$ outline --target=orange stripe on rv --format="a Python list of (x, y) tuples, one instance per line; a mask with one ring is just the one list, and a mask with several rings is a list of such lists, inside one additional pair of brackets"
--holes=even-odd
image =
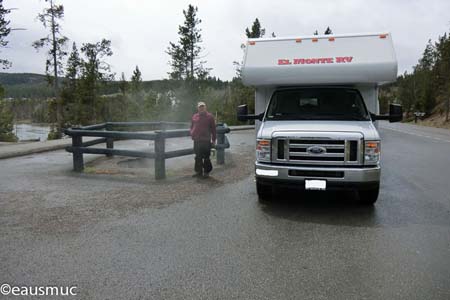
[(249, 45), (255, 45), (255, 41), (249, 41)]

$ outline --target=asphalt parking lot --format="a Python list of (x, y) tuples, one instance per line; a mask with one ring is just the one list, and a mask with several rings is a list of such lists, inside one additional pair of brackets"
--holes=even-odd
[(230, 166), (214, 173), (211, 179), (199, 181), (190, 177), (191, 169), (182, 167), (166, 183), (146, 182), (140, 178), (123, 178), (116, 175), (72, 174), (70, 155), (62, 151), (51, 152), (0, 161), (0, 283), (15, 285), (76, 285), (79, 299), (450, 299), (450, 134), (443, 130), (430, 130), (402, 124), (382, 124), (381, 129), (382, 140), (382, 186), (379, 200), (374, 207), (360, 206), (354, 193), (280, 193), (271, 204), (258, 203), (252, 172), (253, 131), (229, 135), (233, 147), (229, 152)]

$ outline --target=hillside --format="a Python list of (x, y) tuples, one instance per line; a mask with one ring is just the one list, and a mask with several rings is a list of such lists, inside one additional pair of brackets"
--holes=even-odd
[[(423, 118), (419, 118), (417, 122), (418, 125), (450, 129), (450, 122), (446, 120), (446, 104), (447, 103), (443, 102), (436, 106), (430, 114)], [(414, 118), (412, 117), (408, 119), (410, 123), (415, 124), (414, 122)]]
[(3, 86), (10, 86), (14, 85), (31, 84), (29, 85), (46, 83), (46, 76), (41, 74), (27, 73), (0, 73), (0, 84)]
[[(10, 98), (19, 99), (23, 98), (40, 99), (45, 99), (53, 96), (53, 89), (48, 85), (46, 76), (41, 74), (27, 73), (0, 73), (0, 85), (2, 85), (5, 90), (5, 98)], [(179, 83), (173, 80), (164, 79), (162, 80), (157, 80), (143, 81), (142, 86), (144, 90), (152, 90), (158, 92), (168, 91), (179, 86)], [(120, 92), (119, 81), (112, 81), (107, 84), (100, 87), (100, 94), (108, 95), (115, 94)], [(228, 83), (212, 77), (207, 83), (210, 88), (224, 88)]]
[(0, 85), (4, 88), (5, 92), (5, 98), (13, 98), (17, 99), (26, 98), (41, 99), (45, 99), (53, 95), (53, 91), (48, 85), (47, 81), (46, 76), (41, 74), (25, 73), (0, 73)]

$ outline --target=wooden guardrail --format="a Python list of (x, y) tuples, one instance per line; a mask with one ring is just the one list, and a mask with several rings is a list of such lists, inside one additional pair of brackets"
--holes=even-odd
[[(83, 154), (103, 154), (107, 156), (117, 155), (144, 158), (154, 159), (155, 179), (163, 179), (166, 177), (165, 166), (165, 160), (171, 158), (194, 154), (193, 148), (184, 149), (169, 151), (165, 151), (165, 143), (166, 139), (190, 136), (190, 132), (189, 128), (178, 128), (181, 127), (188, 127), (190, 123), (172, 122), (109, 122), (105, 123), (80, 127), (76, 127), (65, 130), (65, 134), (71, 136), (73, 145), (66, 147), (66, 151), (73, 153), (73, 170), (79, 172), (83, 171), (84, 165)], [(230, 128), (225, 124), (217, 124), (217, 132), (216, 157), (218, 164), (225, 164), (225, 149), (230, 147), (229, 141), (225, 134), (230, 132)], [(121, 140), (154, 140), (154, 152), (117, 149), (114, 148), (114, 141)], [(91, 141), (83, 142), (83, 137), (100, 137)], [(91, 148), (91, 146), (98, 145), (106, 142), (106, 148)], [(127, 131), (117, 130), (118, 129), (128, 129)], [(145, 128), (148, 132), (143, 132)]]

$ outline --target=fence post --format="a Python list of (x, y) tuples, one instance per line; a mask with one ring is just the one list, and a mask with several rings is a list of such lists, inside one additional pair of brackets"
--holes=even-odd
[[(225, 133), (223, 132), (218, 132), (217, 135), (217, 141), (216, 145), (220, 145), (220, 146), (216, 148), (216, 163), (219, 165), (221, 165), (225, 163), (225, 150), (224, 146), (225, 142)], [(217, 129), (223, 129), (225, 125), (221, 124), (217, 124)]]
[[(113, 149), (114, 147), (114, 138), (106, 138), (106, 148), (109, 149)], [(111, 129), (111, 125), (108, 123), (107, 122), (105, 127), (106, 131), (109, 131)], [(112, 154), (106, 154), (107, 157), (111, 157), (114, 155)]]
[(78, 135), (72, 135), (72, 139), (73, 159), (73, 170), (77, 172), (82, 172), (84, 168), (83, 154), (80, 149), (81, 146), (82, 148), (82, 136)]
[(155, 158), (154, 162), (155, 174), (155, 179), (158, 180), (165, 179), (166, 176), (165, 171), (165, 133), (162, 131), (155, 131), (156, 135), (154, 142), (154, 146)]

